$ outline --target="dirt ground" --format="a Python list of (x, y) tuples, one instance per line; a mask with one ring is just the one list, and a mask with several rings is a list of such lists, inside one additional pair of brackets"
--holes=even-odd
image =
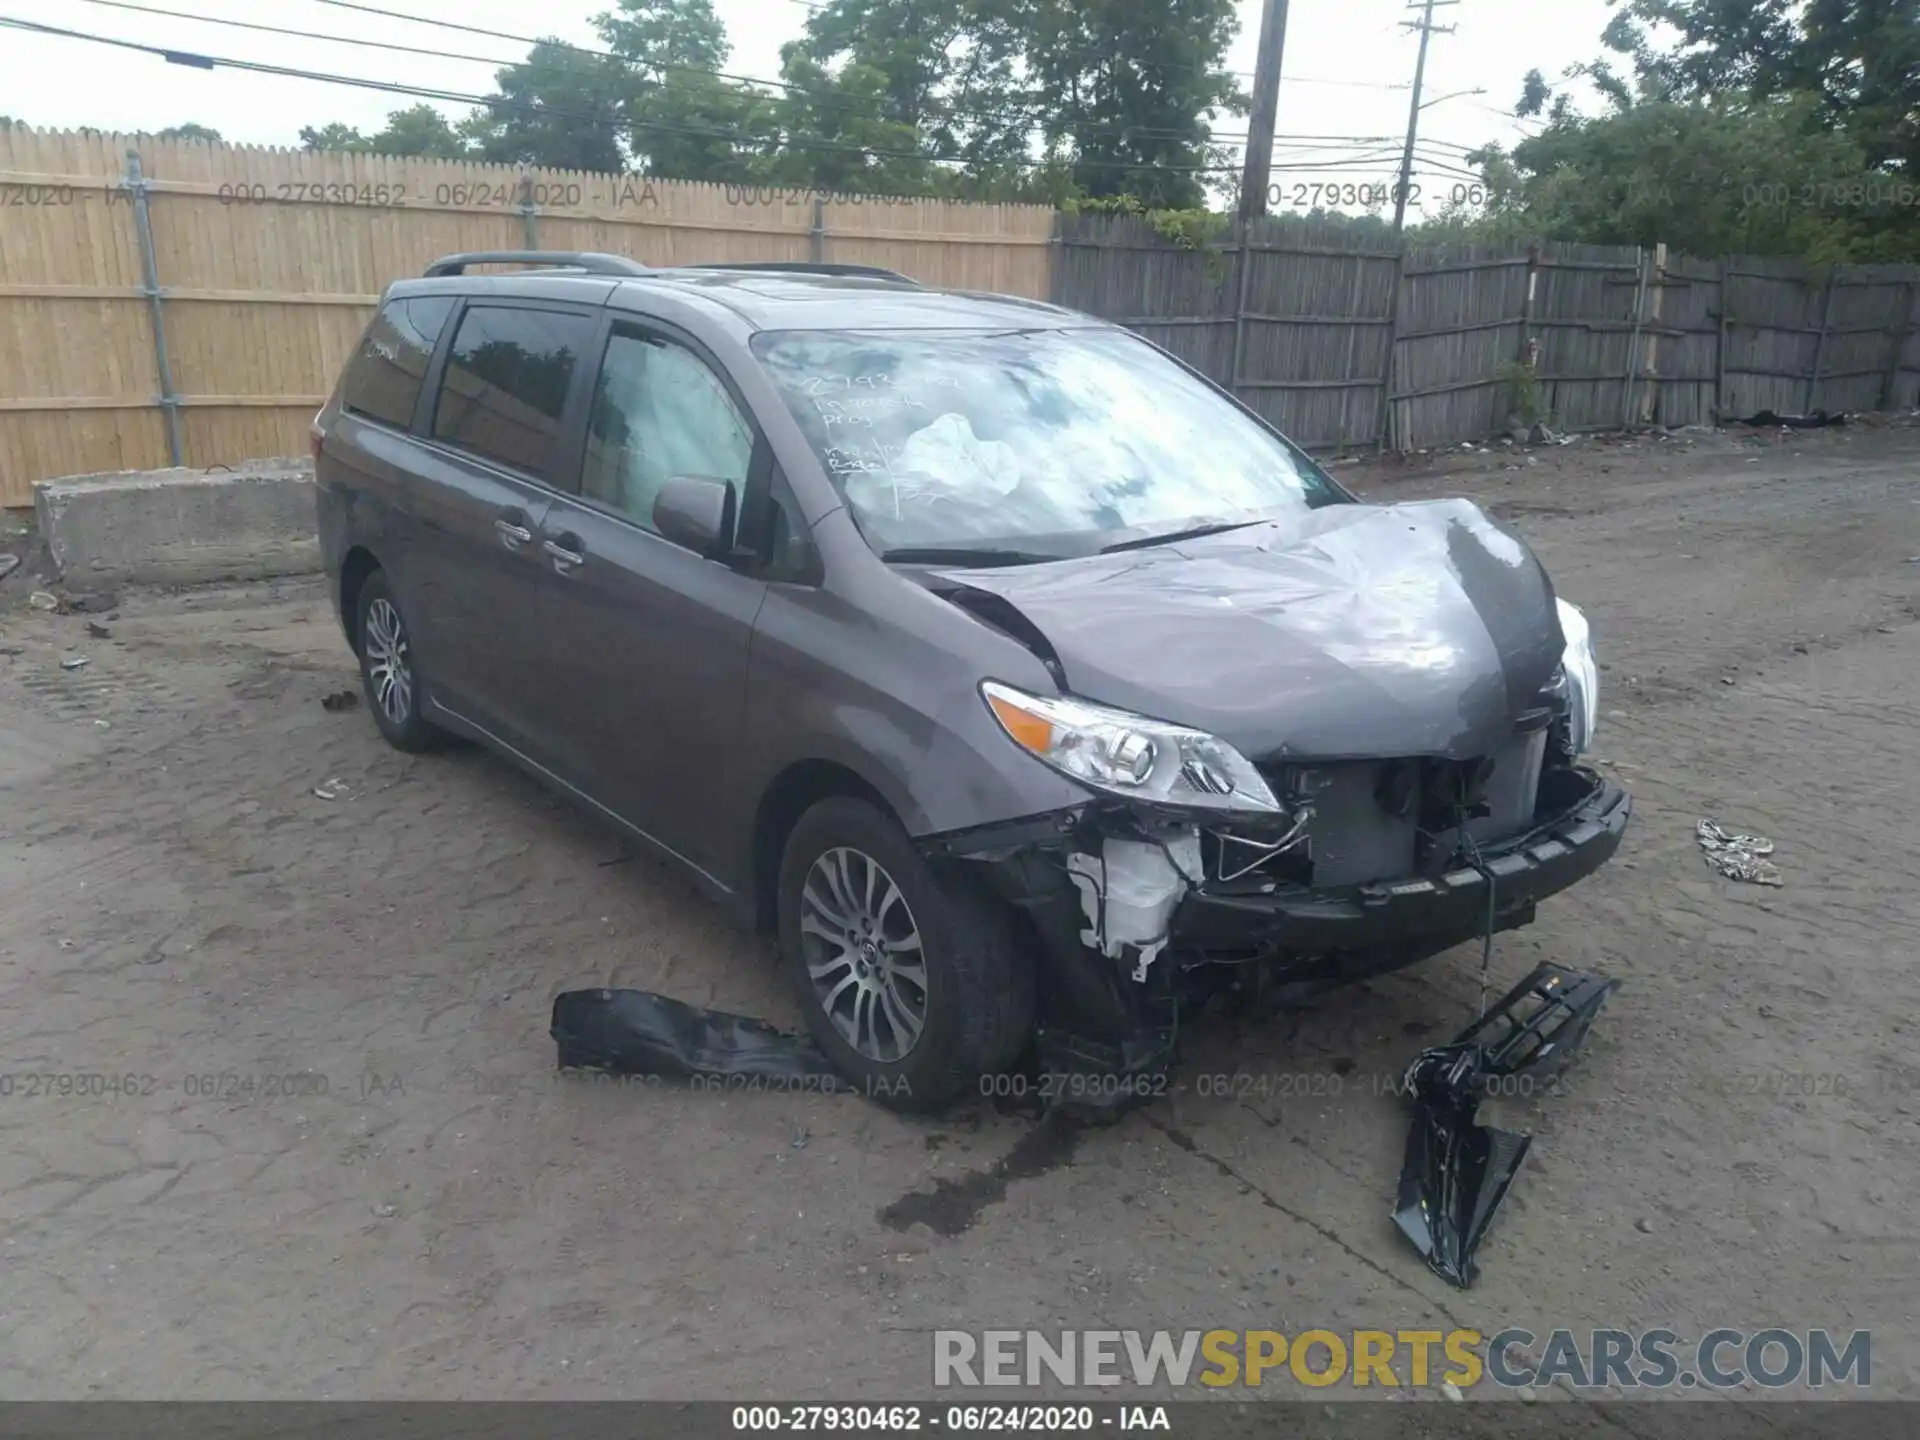
[[(1212, 1017), (1187, 1036), (1186, 1090), (1107, 1129), (1059, 1132), (979, 1103), (939, 1120), (905, 1119), (855, 1099), (561, 1083), (545, 1028), (553, 994), (580, 985), (633, 985), (790, 1023), (768, 953), (677, 882), (478, 750), (414, 759), (386, 749), (365, 713), (322, 709), (356, 675), (318, 581), (122, 595), (114, 619), (29, 610), (24, 572), (0, 587), (0, 1073), (19, 1077), (0, 1105), (0, 1384), (6, 1397), (902, 1397), (927, 1393), (935, 1328), (1554, 1327), (1871, 1327), (1874, 1395), (1920, 1399), (1920, 1256), (1912, 1205), (1920, 1184), (1920, 906), (1914, 879), (1920, 808), (1920, 429), (1891, 426), (1773, 437), (1709, 436), (1472, 453), (1337, 472), (1376, 499), (1467, 492), (1519, 527), (1595, 624), (1605, 671), (1599, 762), (1634, 790), (1638, 809), (1618, 861), (1494, 945), (1496, 985), (1548, 958), (1621, 978), (1568, 1094), (1508, 1103), (1486, 1117), (1537, 1137), (1469, 1293), (1429, 1275), (1388, 1221), (1407, 1115), (1374, 1085), (1470, 1018), (1480, 985), (1472, 946), (1262, 1025)], [(1692, 836), (1699, 817), (1775, 837), (1784, 889), (1734, 884), (1704, 866)], [(1197, 1075), (1341, 1076), (1340, 1097), (1201, 1097)], [(29, 1094), (30, 1076), (43, 1073), (134, 1078), (103, 1093)]]

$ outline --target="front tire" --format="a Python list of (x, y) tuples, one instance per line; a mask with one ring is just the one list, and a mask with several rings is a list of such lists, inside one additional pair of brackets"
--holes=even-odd
[(778, 881), (780, 951), (813, 1036), (838, 1069), (883, 1103), (905, 1110), (933, 1110), (979, 1087), (981, 1076), (1007, 1067), (1026, 1045), (1034, 1020), (1034, 977), (1008, 906), (967, 876), (933, 874), (898, 823), (867, 801), (839, 796), (816, 804), (803, 815), (788, 838)]
[(414, 753), (440, 748), (452, 737), (421, 715), (422, 681), (413, 650), (412, 637), (396, 596), (383, 572), (375, 571), (364, 580), (358, 599), (357, 637), (363, 685), (370, 711), (383, 737), (398, 750)]

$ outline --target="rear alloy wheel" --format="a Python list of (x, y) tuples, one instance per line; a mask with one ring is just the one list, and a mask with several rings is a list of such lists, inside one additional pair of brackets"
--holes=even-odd
[(981, 1075), (1007, 1068), (1026, 1045), (1034, 1018), (1033, 973), (1008, 906), (965, 873), (935, 874), (897, 822), (866, 800), (838, 797), (818, 802), (802, 816), (788, 839), (778, 880), (779, 947), (812, 1035), (837, 1067), (882, 1102), (907, 1110), (931, 1110), (978, 1089)]
[(358, 634), (363, 686), (377, 727), (387, 742), (404, 751), (415, 752), (435, 748), (450, 737), (420, 715), (421, 682), (409, 631), (397, 600), (383, 573), (376, 571), (363, 582), (359, 598)]

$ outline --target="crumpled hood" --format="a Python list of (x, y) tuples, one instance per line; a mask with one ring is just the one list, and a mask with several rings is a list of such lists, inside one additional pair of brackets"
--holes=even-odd
[(1528, 548), (1466, 500), (1381, 505), (1341, 504), (1219, 535), (1131, 552), (1021, 568), (939, 571), (943, 583), (992, 593), (1015, 605), (1054, 646), (1073, 694), (1217, 734), (1256, 760), (1288, 755), (1325, 759), (1427, 755), (1467, 758), (1495, 751), (1519, 713), (1536, 705), (1564, 650), (1551, 583)]

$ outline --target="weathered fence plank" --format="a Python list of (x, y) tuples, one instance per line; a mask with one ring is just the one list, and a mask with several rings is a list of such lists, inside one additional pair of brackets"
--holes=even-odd
[[(523, 248), (611, 250), (658, 265), (738, 260), (840, 261), (898, 268), (931, 284), (1044, 298), (1049, 287), (1054, 212), (1044, 207), (979, 205), (672, 182), (612, 175), (12, 129), (0, 130), (0, 177), (25, 203), (0, 207), (0, 506), (28, 504), (35, 479), (169, 464), (169, 416), (181, 460), (196, 466), (305, 451), (307, 428), (386, 285), (448, 252)], [(141, 190), (124, 185), (135, 161)]]
[(1904, 408), (1920, 404), (1920, 266), (1841, 266), (1817, 271), (1797, 262), (1564, 244), (1409, 249), (1391, 234), (1283, 216), (1244, 223), (1207, 242), (1175, 243), (1141, 218), (1058, 214), (1047, 209), (707, 185), (575, 172), (28, 131), (0, 131), (0, 179), (47, 203), (0, 208), (0, 505), (26, 504), (35, 478), (160, 465), (174, 448), (190, 466), (295, 451), (384, 286), (450, 251), (530, 247), (616, 251), (658, 266), (743, 259), (881, 264), (937, 286), (1044, 297), (1133, 328), (1215, 379), (1310, 450), (1430, 449), (1498, 434), (1517, 418), (1514, 362), (1528, 362), (1547, 422), (1567, 430), (1724, 421), (1761, 410)]

